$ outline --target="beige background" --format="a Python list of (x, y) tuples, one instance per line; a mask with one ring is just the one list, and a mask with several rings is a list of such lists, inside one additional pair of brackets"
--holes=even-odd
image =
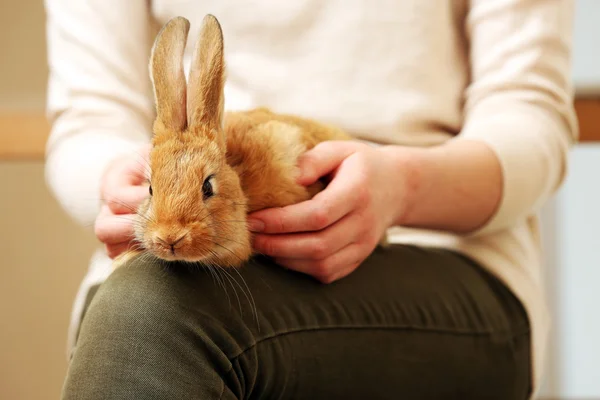
[(71, 305), (78, 284), (82, 277), (95, 243), (91, 234), (82, 235), (82, 229), (68, 220), (46, 189), (43, 178), (43, 164), (39, 162), (20, 162), (0, 163), (0, 181), (2, 186), (0, 200), (1, 219), (0, 228), (0, 246), (2, 250), (2, 264), (0, 271), (0, 313), (2, 324), (0, 331), (0, 399), (21, 400), (58, 399), (66, 370), (66, 335)]
[[(31, 161), (8, 161), (0, 159), (0, 333), (0, 399), (13, 400), (58, 399), (67, 367), (66, 352), (66, 335), (72, 301), (96, 243), (90, 231), (78, 226), (67, 218), (47, 189), (44, 180), (43, 160)], [(45, 48), (45, 26), (43, 4), (38, 0), (0, 0), (0, 116), (17, 111), (33, 111), (43, 112), (47, 72)], [(4, 129), (0, 135), (19, 135), (19, 132), (9, 132)]]
[(45, 102), (45, 89), (47, 73), (46, 63), (45, 30), (45, 18), (42, 0), (0, 0), (0, 102), (0, 112), (8, 110), (42, 110)]

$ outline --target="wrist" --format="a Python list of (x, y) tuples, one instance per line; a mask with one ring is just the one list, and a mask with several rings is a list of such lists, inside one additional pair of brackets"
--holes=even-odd
[(432, 162), (425, 159), (428, 158), (425, 149), (408, 147), (395, 145), (381, 146), (382, 157), (387, 161), (388, 169), (390, 194), (392, 207), (391, 216), (391, 226), (403, 226), (410, 225), (411, 218), (421, 192), (425, 190), (429, 181), (423, 177), (426, 170), (423, 166), (428, 162)]

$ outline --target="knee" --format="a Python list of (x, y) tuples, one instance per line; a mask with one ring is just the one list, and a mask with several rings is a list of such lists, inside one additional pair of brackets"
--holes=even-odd
[(177, 304), (177, 290), (178, 280), (162, 271), (158, 266), (143, 265), (139, 263), (132, 264), (116, 270), (101, 286), (91, 303), (82, 323), (80, 336), (85, 336), (85, 330), (92, 330), (95, 335), (101, 334), (111, 336), (114, 340), (116, 334), (125, 335), (129, 337), (136, 335), (143, 335), (147, 338), (147, 334), (167, 326), (173, 326), (177, 320), (176, 315), (179, 308)]
[[(218, 312), (202, 297), (203, 281), (184, 271), (140, 262), (132, 262), (114, 272), (101, 286), (91, 303), (83, 321), (64, 389), (67, 398), (92, 398), (109, 387), (120, 399), (123, 393), (143, 393), (138, 398), (195, 398), (201, 392), (203, 398), (217, 398), (232, 366), (226, 352), (227, 336), (223, 321), (216, 316)], [(208, 386), (202, 383), (211, 382)]]
[[(254, 341), (253, 334), (239, 317), (228, 308), (229, 303), (218, 296), (218, 289), (204, 272), (192, 271), (176, 266), (169, 268), (163, 265), (139, 261), (133, 261), (117, 270), (102, 284), (91, 303), (83, 321), (76, 347), (97, 348), (100, 343), (112, 349), (121, 348), (127, 351), (126, 347), (133, 344), (140, 350), (147, 347), (153, 351), (157, 348), (178, 348), (182, 346), (193, 348), (199, 344), (214, 357), (225, 360), (232, 354), (239, 352)], [(94, 345), (85, 347), (85, 343)]]

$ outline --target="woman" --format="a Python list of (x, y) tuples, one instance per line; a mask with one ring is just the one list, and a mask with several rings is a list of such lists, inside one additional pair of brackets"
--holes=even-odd
[[(47, 180), (66, 210), (83, 223), (92, 222), (106, 250), (95, 255), (74, 307), (71, 337), (72, 358), (63, 398), (418, 398), (528, 398), (539, 388), (548, 324), (542, 289), (537, 211), (564, 181), (569, 147), (578, 138), (569, 77), (573, 2), (494, 0), (440, 2), (429, 0), (352, 2), (307, 0), (294, 2), (95, 0), (86, 2), (47, 0), (50, 72), (49, 107), (53, 128), (48, 147)], [(231, 288), (253, 294), (255, 317), (245, 303), (233, 308), (222, 289), (205, 272), (168, 271), (142, 261), (109, 275), (110, 260), (131, 245), (130, 212), (147, 194), (139, 159), (147, 150), (154, 110), (146, 64), (157, 27), (178, 14), (191, 20), (190, 37), (195, 38), (203, 15), (216, 14), (224, 29), (228, 73), (226, 109), (245, 109), (260, 106), (334, 123), (362, 141), (320, 145), (303, 156), (300, 165), (304, 184), (333, 173), (328, 189), (313, 200), (288, 207), (261, 211), (250, 216), (255, 249), (271, 257), (257, 259), (226, 279)], [(378, 236), (387, 229), (392, 246), (375, 250)]]

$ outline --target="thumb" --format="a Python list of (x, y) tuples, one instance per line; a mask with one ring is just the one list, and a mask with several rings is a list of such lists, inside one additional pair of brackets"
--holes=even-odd
[(322, 177), (329, 174), (338, 168), (341, 163), (348, 157), (358, 150), (357, 143), (349, 141), (326, 141), (318, 144), (313, 148), (302, 154), (298, 160), (299, 175), (297, 179), (298, 183), (305, 186), (313, 184)]

